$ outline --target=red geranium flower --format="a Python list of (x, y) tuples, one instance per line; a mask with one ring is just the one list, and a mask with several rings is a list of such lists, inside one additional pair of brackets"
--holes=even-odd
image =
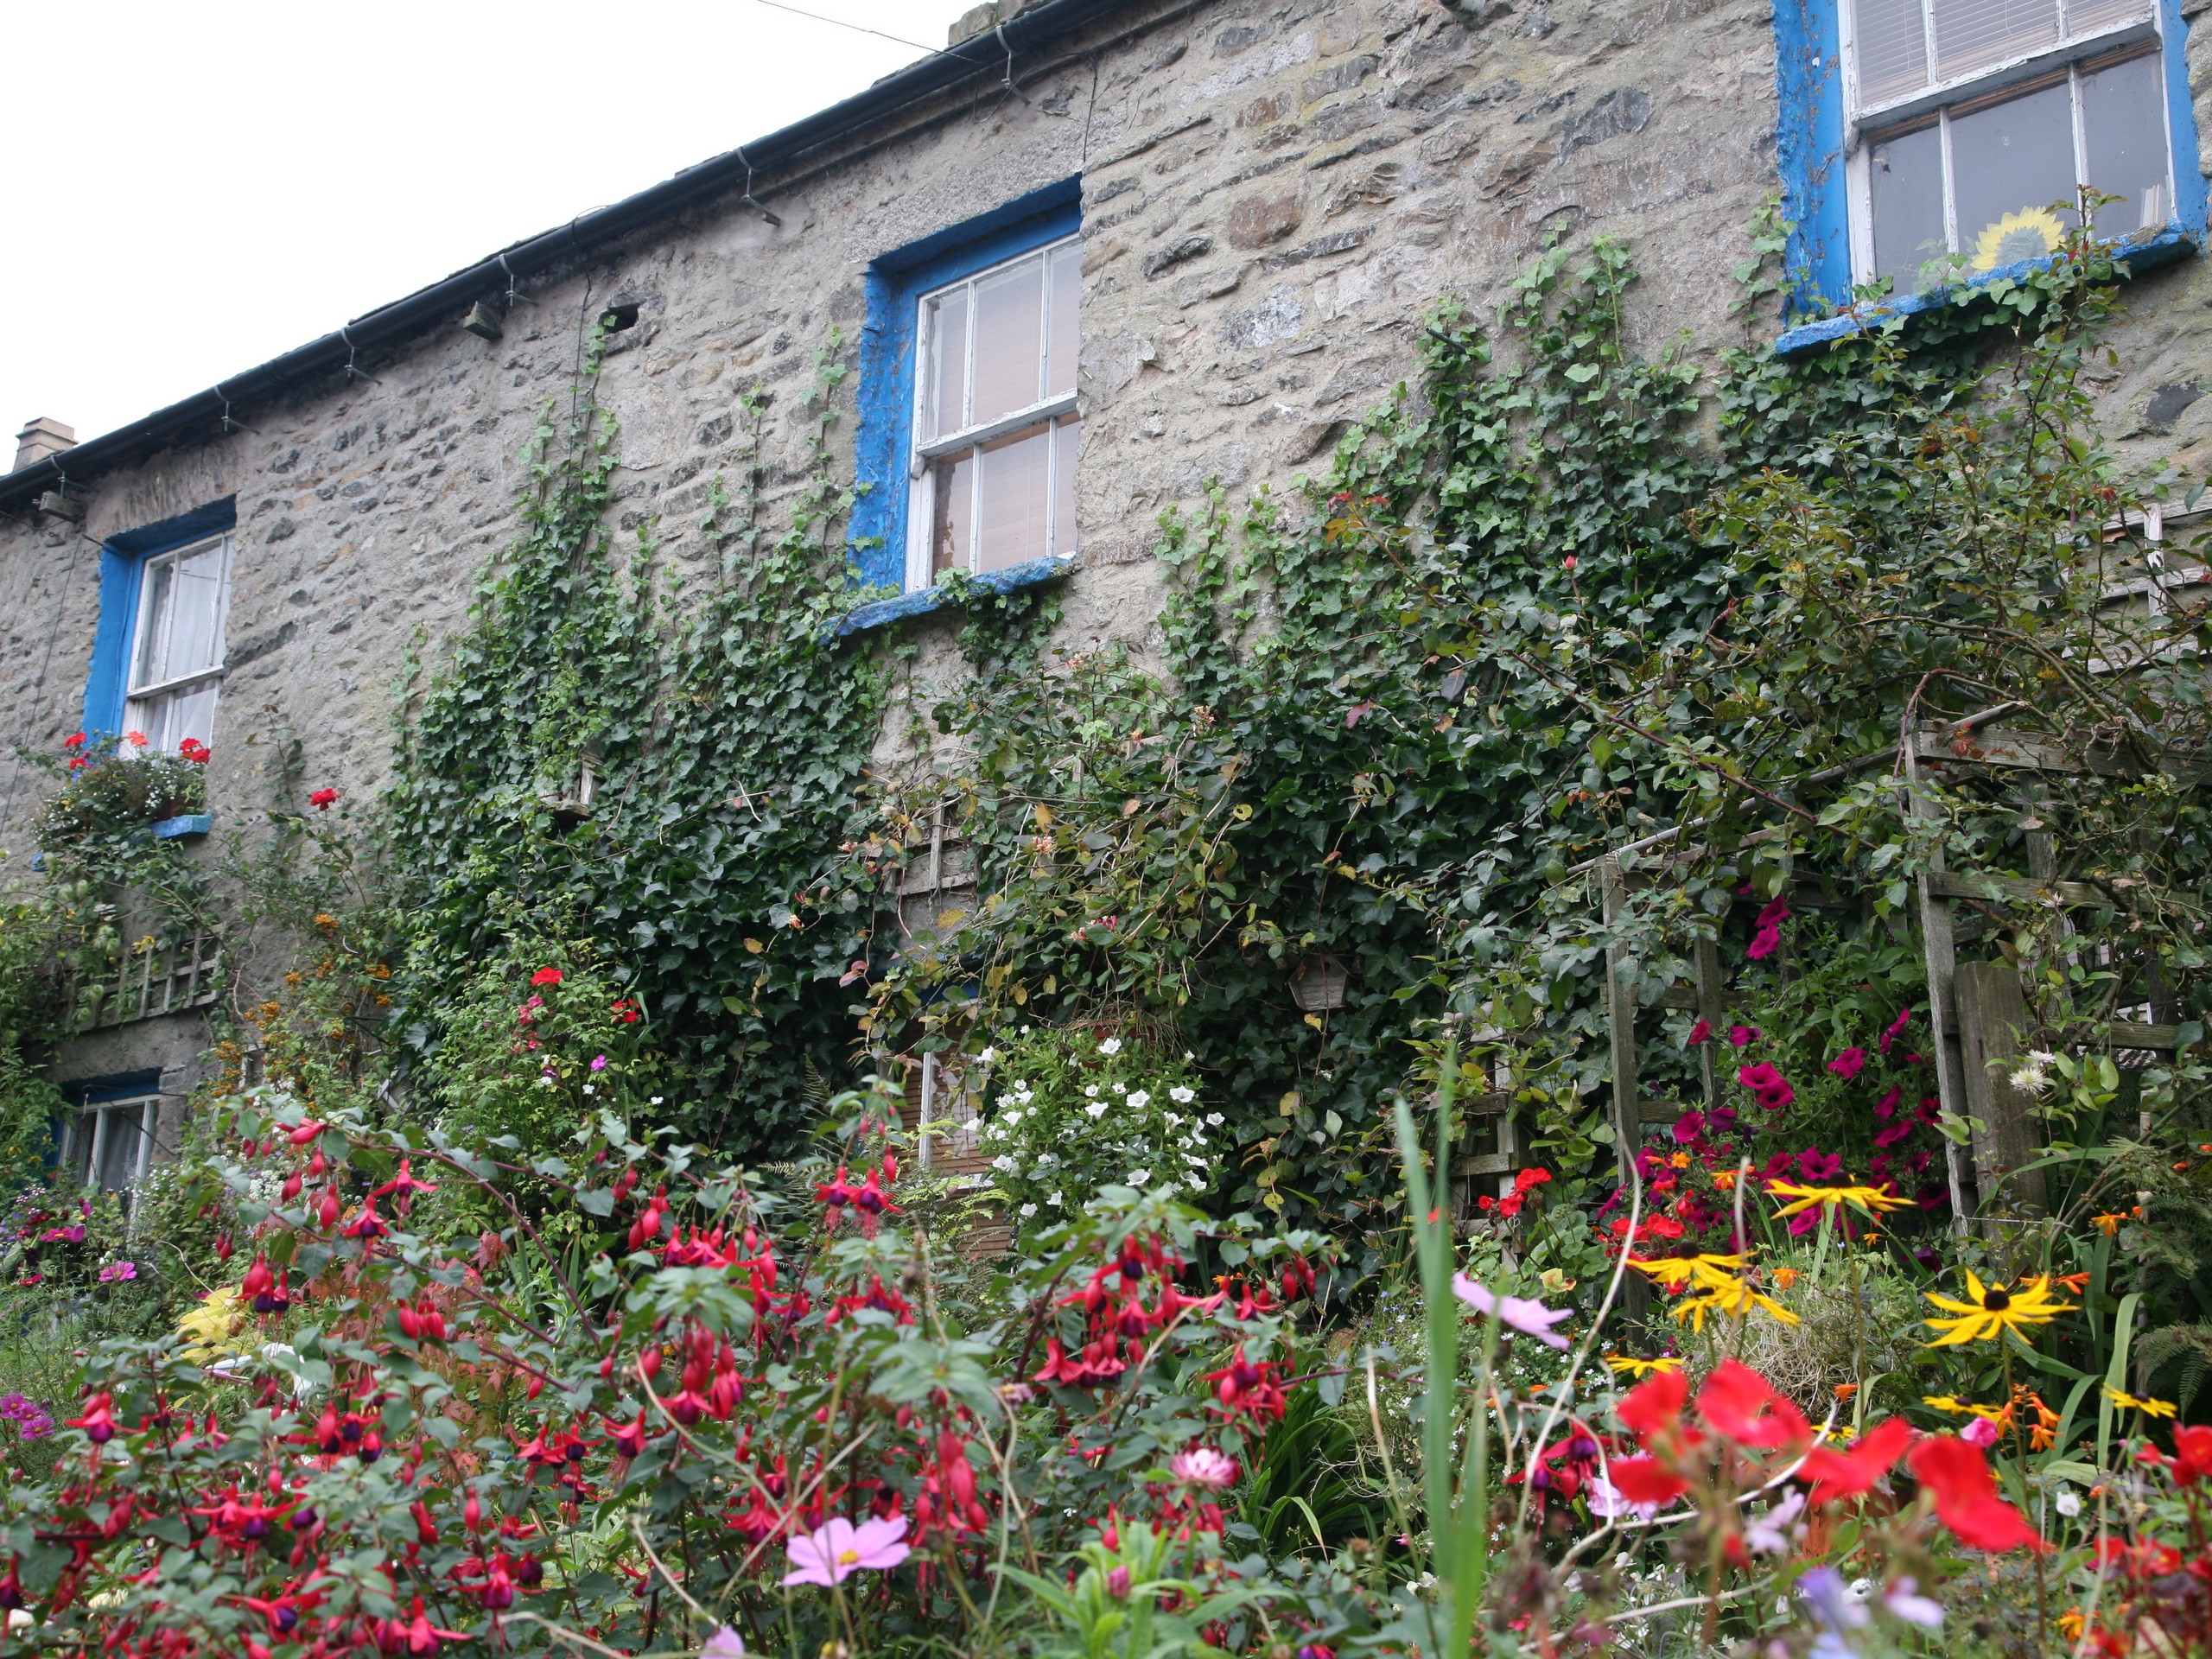
[(1911, 1438), (1911, 1430), (1904, 1419), (1892, 1417), (1874, 1427), (1846, 1453), (1816, 1446), (1808, 1454), (1799, 1474), (1813, 1482), (1808, 1500), (1812, 1506), (1866, 1494), (1903, 1453)]
[(1698, 1397), (1698, 1411), (1707, 1424), (1722, 1436), (1745, 1446), (1770, 1449), (1805, 1446), (1813, 1439), (1811, 1427), (1799, 1409), (1759, 1374), (1731, 1357), (1725, 1360), (1705, 1381)]
[(547, 967), (536, 970), (530, 982), (533, 987), (558, 984), (563, 982), (563, 971), (557, 968)]
[(81, 747), (86, 741), (84, 734), (79, 732), (72, 734), (64, 740), (64, 748), (74, 749)]
[(1924, 1488), (1933, 1496), (1938, 1515), (1961, 1542), (1995, 1554), (2022, 1546), (2040, 1549), (2041, 1537), (2020, 1511), (1999, 1495), (1982, 1450), (1953, 1434), (1923, 1439), (1909, 1454), (1908, 1462)]

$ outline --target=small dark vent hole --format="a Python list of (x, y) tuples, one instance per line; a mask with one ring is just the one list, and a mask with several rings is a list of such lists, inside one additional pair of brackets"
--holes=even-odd
[(602, 330), (610, 333), (624, 331), (634, 326), (639, 320), (639, 308), (636, 303), (615, 305), (603, 313), (600, 321)]

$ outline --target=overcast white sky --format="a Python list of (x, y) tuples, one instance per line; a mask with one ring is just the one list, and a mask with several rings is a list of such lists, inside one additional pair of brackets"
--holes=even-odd
[[(0, 242), (0, 315), (10, 321), (0, 358), (1, 468), (13, 460), (13, 434), (31, 417), (50, 415), (87, 439), (239, 372), (512, 243), (618, 199), (848, 96), (921, 54), (912, 47), (745, 0), (542, 0), (493, 6), (480, 0), (381, 0), (351, 6), (297, 0), (24, 0), (8, 7), (6, 111), (12, 209)], [(971, 0), (792, 0), (805, 10), (936, 48)]]

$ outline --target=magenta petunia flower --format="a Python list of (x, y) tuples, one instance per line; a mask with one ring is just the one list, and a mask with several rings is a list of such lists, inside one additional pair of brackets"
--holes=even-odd
[(1882, 1052), (1888, 1053), (1892, 1045), (1909, 1023), (1912, 1016), (1912, 1010), (1908, 1007), (1900, 1011), (1893, 1022), (1886, 1028), (1879, 1040), (1878, 1046)]
[(1864, 1068), (1867, 1058), (1866, 1050), (1854, 1046), (1846, 1049), (1828, 1062), (1827, 1070), (1846, 1081), (1853, 1080)]
[(846, 1518), (834, 1516), (813, 1534), (792, 1537), (787, 1547), (792, 1568), (781, 1581), (786, 1586), (811, 1583), (830, 1586), (837, 1585), (856, 1570), (888, 1570), (905, 1560), (911, 1552), (903, 1540), (908, 1528), (906, 1517), (868, 1521), (856, 1528)]
[(1735, 1025), (1729, 1027), (1728, 1040), (1732, 1046), (1741, 1049), (1758, 1040), (1761, 1034), (1759, 1029), (1741, 1025)]
[(1464, 1274), (1454, 1274), (1452, 1286), (1456, 1296), (1483, 1313), (1495, 1316), (1502, 1324), (1564, 1351), (1569, 1345), (1565, 1337), (1554, 1333), (1550, 1327), (1571, 1317), (1571, 1310), (1551, 1311), (1535, 1300), (1497, 1295)]
[(1874, 1108), (1875, 1116), (1880, 1119), (1886, 1120), (1893, 1116), (1901, 1101), (1901, 1091), (1897, 1087), (1891, 1087)]
[(1689, 1033), (1688, 1040), (1690, 1046), (1702, 1045), (1711, 1038), (1713, 1031), (1710, 1022), (1700, 1018), (1694, 1026)]

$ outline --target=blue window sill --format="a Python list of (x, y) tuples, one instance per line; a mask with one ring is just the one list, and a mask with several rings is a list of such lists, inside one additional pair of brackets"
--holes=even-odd
[[(938, 611), (947, 603), (943, 589), (934, 587), (859, 606), (830, 626), (833, 635), (842, 637), (885, 626), (902, 620)], [(1074, 566), (1072, 557), (1046, 556), (982, 575), (973, 579), (972, 587), (1002, 594), (1050, 581), (1066, 574)]]
[[(1776, 340), (1777, 355), (1789, 355), (1915, 315), (1965, 302), (1991, 283), (2021, 280), (2051, 265), (2060, 256), (2054, 254), (1991, 270), (1966, 284), (1936, 289), (1890, 302), (1855, 306), (1836, 315), (1783, 331)], [(2144, 239), (2126, 241), (2114, 249), (2114, 260), (2137, 272), (2177, 261), (2196, 251), (2201, 236), (2175, 222), (2153, 233), (2138, 233)]]
[(156, 822), (151, 827), (152, 836), (157, 841), (206, 835), (212, 830), (212, 814), (203, 812), (180, 816)]

